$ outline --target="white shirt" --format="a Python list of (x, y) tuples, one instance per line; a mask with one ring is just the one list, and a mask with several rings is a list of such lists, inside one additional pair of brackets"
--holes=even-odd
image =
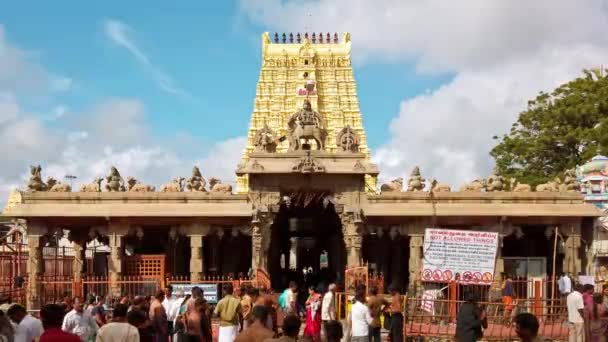
[[(168, 320), (173, 321), (175, 321), (179, 315), (179, 312), (185, 298), (181, 297), (182, 298), (175, 298), (175, 300), (170, 306), (168, 311), (166, 311), (168, 319)], [(163, 304), (164, 306), (164, 301)]]
[(42, 335), (44, 329), (43, 328), (41, 321), (28, 314), (16, 326), (14, 338), (14, 342), (30, 342), (38, 338)]
[(103, 326), (98, 330), (96, 338), (96, 342), (139, 342), (140, 339), (138, 329), (128, 323), (124, 322), (112, 322)]
[(568, 294), (572, 292), (572, 284), (571, 279), (567, 276), (562, 276), (558, 281), (558, 285), (560, 293), (564, 294)]
[(321, 317), (323, 321), (335, 320), (336, 316), (336, 310), (333, 299), (334, 297), (333, 292), (329, 291), (323, 296), (322, 305), (322, 310)]
[(295, 307), (295, 303), (296, 297), (292, 289), (288, 289), (287, 292), (288, 290), (286, 297), (287, 312), (291, 312), (294, 308)]
[(96, 322), (93, 316), (92, 316), (86, 311), (79, 313), (75, 310), (71, 310), (64, 318), (62, 330), (76, 335), (80, 337), (83, 341), (87, 341), (89, 337), (93, 335), (97, 331), (98, 327)]
[(173, 306), (173, 305), (177, 300), (178, 299), (174, 296), (171, 296), (171, 298), (165, 297), (164, 301), (163, 299), (162, 305), (167, 315), (167, 320), (169, 321), (173, 321), (175, 318), (176, 317), (170, 316), (170, 311)]
[(578, 311), (580, 309), (584, 309), (584, 303), (582, 294), (577, 291), (575, 291), (567, 296), (567, 301), (568, 321), (571, 323), (585, 323), (582, 317)]
[(358, 301), (356, 301), (351, 308), (352, 337), (363, 337), (368, 336), (368, 332), (369, 326), (373, 320), (368, 307), (364, 304)]

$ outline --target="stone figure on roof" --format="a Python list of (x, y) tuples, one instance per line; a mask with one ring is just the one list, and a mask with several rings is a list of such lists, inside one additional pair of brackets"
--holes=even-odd
[(272, 153), (276, 152), (276, 147), (277, 145), (274, 133), (270, 127), (266, 123), (263, 128), (259, 129), (256, 133), (253, 144), (254, 144), (256, 152), (261, 152)]
[(504, 177), (499, 174), (499, 171), (497, 167), (493, 169), (493, 173), (487, 178), (486, 183), (486, 190), (487, 192), (498, 191), (503, 191), (504, 189), (505, 181)]
[(359, 152), (359, 146), (360, 140), (358, 135), (355, 130), (350, 127), (351, 126), (346, 126), (339, 132), (336, 138), (336, 143), (340, 151), (345, 152), (352, 152), (354, 153)]
[(312, 109), (312, 105), (308, 99), (304, 99), (303, 108), (291, 116), (288, 121), (288, 127), (289, 151), (302, 150), (301, 138), (302, 139), (310, 140), (309, 139), (315, 140), (318, 150), (325, 150), (325, 143), (326, 131), (322, 116), (317, 112)]
[(30, 166), (30, 173), (31, 173), (27, 186), (29, 191), (35, 192), (36, 191), (43, 191), (47, 190), (47, 185), (43, 182), (41, 174), (41, 167), (42, 166), (38, 165), (36, 166)]
[(426, 180), (423, 178), (421, 176), (420, 170), (418, 166), (415, 166), (411, 173), (410, 178), (408, 181), (408, 187), (407, 191), (414, 192), (421, 191), (424, 189)]
[(124, 181), (122, 177), (116, 167), (112, 166), (109, 175), (105, 177), (106, 182), (105, 189), (110, 192), (119, 192), (126, 191), (126, 186)]
[(575, 169), (569, 169), (565, 171), (564, 176), (564, 180), (562, 186), (563, 191), (570, 192), (576, 192), (580, 191), (580, 184), (577, 180), (576, 171)]
[(188, 191), (195, 192), (205, 192), (206, 181), (203, 177), (198, 167), (194, 166), (192, 170), (192, 174), (191, 177), (186, 180), (186, 188)]

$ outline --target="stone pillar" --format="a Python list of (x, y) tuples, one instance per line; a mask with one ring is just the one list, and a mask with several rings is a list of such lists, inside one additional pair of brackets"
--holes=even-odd
[(203, 235), (190, 234), (190, 239), (191, 255), (190, 262), (190, 278), (192, 282), (198, 282), (202, 280), (203, 276)]
[(361, 257), (362, 237), (359, 235), (349, 235), (345, 237), (345, 243), (347, 254), (347, 268), (361, 266)]
[(42, 252), (44, 241), (44, 236), (37, 234), (28, 234), (28, 256), (27, 269), (28, 275), (27, 290), (27, 310), (33, 310), (40, 309), (39, 293), (41, 293), (41, 285), (39, 278), (43, 273), (43, 264), (44, 262)]
[(503, 241), (504, 235), (499, 233), (498, 238), (498, 239), (495, 268), (494, 279), (497, 280), (502, 280), (501, 274), (504, 272), (504, 261), (502, 249), (503, 249)]
[(266, 270), (268, 270), (267, 262), (271, 236), (271, 229), (272, 221), (270, 213), (263, 213), (255, 212), (253, 216), (252, 223), (251, 237), (252, 243), (252, 269), (254, 272), (259, 268)]
[(189, 266), (190, 274), (190, 278), (192, 282), (197, 282), (203, 279), (204, 262), (203, 257), (203, 240), (210, 230), (210, 226), (206, 224), (195, 223), (195, 224), (186, 225), (181, 228), (185, 234), (189, 236), (190, 241), (191, 255)]
[(571, 235), (566, 238), (564, 247), (565, 251), (565, 257), (563, 261), (563, 270), (569, 273), (574, 276), (578, 275), (578, 272), (582, 271), (582, 266), (580, 256), (581, 239), (580, 235)]
[(124, 253), (123, 238), (126, 234), (121, 234), (121, 232), (114, 232), (110, 231), (109, 239), (110, 257), (108, 264), (109, 277), (110, 291), (113, 296), (117, 297), (121, 297), (121, 291), (120, 284), (117, 282), (120, 280), (122, 273), (122, 259)]
[(409, 273), (409, 279), (410, 287), (417, 285), (417, 281), (421, 279), (422, 264), (423, 258), (423, 249), (424, 235), (420, 234), (410, 234), (409, 246), (410, 250), (408, 267)]

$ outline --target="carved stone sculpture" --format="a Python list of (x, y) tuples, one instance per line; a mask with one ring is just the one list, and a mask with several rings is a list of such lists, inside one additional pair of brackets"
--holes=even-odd
[(321, 162), (311, 156), (310, 151), (308, 151), (307, 155), (295, 162), (292, 168), (292, 172), (311, 173), (322, 173), (326, 171), (325, 167), (321, 163)]
[(266, 123), (263, 128), (257, 131), (254, 137), (254, 141), (253, 143), (255, 147), (255, 152), (275, 153), (277, 145), (276, 139), (274, 133)]
[(575, 169), (569, 169), (565, 171), (564, 176), (564, 181), (563, 183), (560, 187), (560, 191), (565, 192), (579, 192), (581, 187), (579, 182), (577, 181)]
[(510, 181), (510, 190), (513, 192), (530, 192), (531, 190), (531, 186), (528, 184), (524, 184), (518, 183), (516, 179), (515, 178), (511, 178)]
[(490, 192), (497, 191), (503, 191), (504, 189), (505, 184), (505, 180), (503, 176), (499, 175), (498, 167), (493, 170), (493, 174), (489, 176), (486, 181), (486, 191)]
[(425, 179), (421, 177), (420, 170), (418, 166), (416, 166), (412, 171), (410, 178), (408, 181), (408, 187), (407, 191), (412, 192), (416, 192), (421, 191), (424, 189), (425, 185)]
[(399, 178), (395, 179), (388, 183), (382, 184), (381, 187), (381, 192), (401, 192), (403, 189), (403, 178), (399, 177)]
[(30, 173), (31, 173), (27, 186), (28, 187), (28, 191), (34, 192), (39, 191), (45, 191), (47, 190), (47, 186), (42, 180), (41, 171), (41, 167), (42, 166), (39, 165), (35, 166), (30, 166)]
[(101, 183), (103, 179), (99, 177), (95, 177), (94, 181), (92, 183), (88, 184), (84, 184), (80, 186), (79, 191), (82, 192), (101, 192)]
[(187, 179), (186, 184), (186, 188), (188, 191), (195, 192), (205, 192), (206, 181), (203, 177), (198, 167), (194, 166), (192, 170), (192, 174), (190, 178)]
[(183, 182), (185, 178), (183, 177), (176, 177), (171, 183), (163, 184), (160, 188), (160, 192), (179, 192), (183, 191)]
[(338, 149), (342, 152), (350, 152), (354, 153), (359, 152), (360, 139), (357, 133), (350, 126), (346, 126), (337, 134), (336, 138), (336, 142)]
[(116, 167), (112, 166), (109, 175), (105, 177), (106, 183), (105, 187), (106, 191), (111, 192), (119, 192), (126, 191), (125, 183), (122, 177)]
[(288, 129), (289, 151), (302, 150), (301, 139), (310, 139), (315, 140), (318, 150), (325, 150), (325, 145), (326, 131), (322, 117), (319, 113), (313, 110), (310, 101), (306, 99), (304, 101), (303, 108), (291, 116), (288, 121)]
[(440, 192), (451, 192), (451, 188), (449, 184), (445, 183), (438, 182), (437, 180), (433, 179), (431, 182), (431, 187), (430, 191), (433, 192), (437, 193)]
[(47, 180), (47, 187), (49, 192), (71, 192), (71, 187), (69, 184), (65, 184), (57, 181), (54, 178), (50, 177)]
[(560, 187), (561, 181), (560, 179), (556, 177), (553, 181), (548, 181), (550, 182), (540, 184), (536, 186), (536, 191), (539, 192), (558, 192), (560, 191)]
[(133, 192), (153, 192), (155, 191), (155, 187), (147, 184), (143, 184), (139, 182), (133, 177), (127, 177), (127, 181), (128, 191)]
[(209, 179), (210, 191), (210, 192), (223, 193), (232, 193), (232, 185), (223, 183), (217, 178), (213, 177)]
[(461, 192), (480, 192), (485, 189), (486, 185), (486, 184), (485, 180), (481, 179), (476, 179), (470, 183), (464, 184), (460, 189)]

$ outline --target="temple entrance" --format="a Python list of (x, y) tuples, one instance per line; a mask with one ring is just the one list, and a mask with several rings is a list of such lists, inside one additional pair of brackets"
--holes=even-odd
[(368, 234), (364, 236), (362, 250), (362, 257), (364, 262), (368, 265), (371, 277), (381, 279), (385, 286), (384, 291), (391, 285), (395, 285), (399, 288), (405, 288), (409, 281), (409, 237), (400, 235), (394, 230), (378, 227), (375, 229), (369, 229)]
[(296, 281), (301, 288), (320, 285), (326, 285), (332, 282), (342, 282), (346, 258), (346, 254), (342, 232), (340, 218), (331, 200), (330, 193), (326, 191), (310, 191), (302, 190), (283, 193), (279, 211), (276, 215), (271, 228), (271, 238), (268, 259), (268, 267), (273, 287), (278, 290), (287, 287), (290, 281)]

